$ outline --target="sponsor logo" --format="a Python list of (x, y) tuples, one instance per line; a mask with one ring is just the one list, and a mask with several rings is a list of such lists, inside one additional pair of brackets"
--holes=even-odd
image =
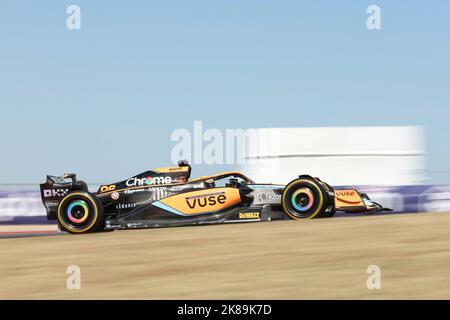
[(143, 223), (139, 222), (131, 222), (133, 223), (129, 223), (128, 222), (127, 227), (132, 227), (130, 228), (134, 227), (138, 227), (143, 225)]
[(131, 178), (126, 181), (126, 186), (131, 187), (138, 186), (142, 186), (160, 184), (168, 184), (172, 183), (172, 178), (168, 176), (162, 176), (160, 177), (150, 177), (136, 178), (138, 177)]
[(120, 210), (121, 209), (125, 209), (134, 208), (136, 207), (136, 203), (121, 203), (123, 204), (118, 204), (116, 205), (116, 209)]
[(189, 197), (185, 198), (187, 205), (192, 209), (199, 207), (213, 206), (217, 204), (222, 204), (226, 203), (227, 198), (225, 194), (225, 192), (218, 192), (220, 193), (207, 194), (205, 195)]
[(280, 185), (248, 185), (249, 188), (254, 189), (282, 189), (286, 186)]
[(335, 200), (342, 203), (349, 205), (361, 205), (362, 203), (360, 198), (358, 194), (355, 190), (343, 190), (339, 191), (339, 190), (335, 192)]
[(45, 198), (52, 197), (63, 197), (67, 195), (69, 191), (69, 189), (46, 189), (42, 191)]
[(105, 227), (106, 228), (122, 228), (122, 225), (116, 224), (110, 224), (109, 220), (108, 222), (107, 220)]
[(66, 180), (65, 182), (64, 178), (56, 176), (52, 176), (51, 179), (52, 180), (57, 183), (62, 184), (66, 183)]
[(244, 212), (239, 214), (239, 219), (259, 219), (260, 217), (260, 213), (258, 212)]
[(114, 200), (118, 200), (120, 195), (119, 194), (118, 192), (114, 192), (111, 194), (111, 198)]
[(351, 190), (352, 191), (346, 190), (348, 191), (336, 191), (335, 195), (339, 197), (353, 196), (355, 195), (355, 191)]
[(167, 187), (151, 187), (147, 189), (150, 192), (157, 192), (166, 191), (167, 189)]
[(125, 190), (125, 194), (132, 194), (146, 191), (148, 190), (144, 189), (132, 189), (130, 190)]
[(267, 194), (259, 194), (257, 195), (257, 199), (259, 202), (268, 201), (272, 201), (281, 200), (281, 195), (279, 194), (273, 193)]

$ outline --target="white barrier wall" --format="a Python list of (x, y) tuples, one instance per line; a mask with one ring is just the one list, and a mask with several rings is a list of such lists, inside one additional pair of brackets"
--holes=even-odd
[(426, 183), (425, 168), (425, 151), (424, 132), (421, 127), (403, 126), (401, 127), (335, 127), (313, 128), (273, 128), (255, 129), (255, 136), (258, 147), (246, 152), (246, 159), (257, 163), (247, 165), (243, 165), (240, 169), (259, 182), (287, 183), (300, 174), (304, 173), (319, 177), (333, 185), (414, 185)]

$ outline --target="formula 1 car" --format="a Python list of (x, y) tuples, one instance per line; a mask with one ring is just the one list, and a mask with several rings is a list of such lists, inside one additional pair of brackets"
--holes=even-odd
[(353, 189), (335, 189), (318, 178), (303, 174), (286, 185), (255, 183), (243, 174), (238, 172), (227, 172), (190, 180), (191, 168), (187, 161), (179, 161), (177, 167), (160, 168), (144, 172), (125, 180), (107, 185), (101, 185), (96, 193), (89, 192), (86, 182), (77, 180), (75, 174), (66, 174), (62, 177), (47, 176), (47, 181), (40, 185), (41, 195), (49, 220), (57, 220), (61, 230), (71, 233), (82, 233), (120, 229), (145, 228), (226, 223), (265, 221), (287, 219), (299, 220), (317, 218), (332, 217), (337, 210), (349, 213), (374, 212), (389, 210), (370, 200), (368, 196)]

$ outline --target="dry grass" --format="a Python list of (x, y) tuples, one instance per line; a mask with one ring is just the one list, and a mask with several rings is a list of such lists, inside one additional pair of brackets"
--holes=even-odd
[[(450, 299), (450, 213), (430, 214), (397, 215), (327, 219), (302, 222), (294, 221), (129, 231), (76, 236), (47, 237), (0, 240), (0, 298), (107, 299), (111, 298), (158, 299), (372, 299), (386, 298), (405, 299), (429, 298)], [(66, 290), (66, 267), (73, 264), (81, 266), (82, 290)], [(380, 265), (382, 272), (382, 290), (370, 290), (366, 289), (367, 267), (373, 264)]]

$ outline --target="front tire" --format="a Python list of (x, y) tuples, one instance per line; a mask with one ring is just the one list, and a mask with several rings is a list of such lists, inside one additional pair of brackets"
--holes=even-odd
[(104, 223), (103, 212), (103, 208), (101, 204), (95, 196), (86, 192), (74, 192), (63, 198), (58, 207), (57, 218), (62, 230), (66, 231), (73, 234), (78, 234), (98, 231), (102, 228)]
[(301, 176), (300, 178), (292, 181), (285, 187), (282, 197), (282, 210), (291, 218), (297, 220), (311, 219), (327, 216), (326, 210), (329, 205), (330, 199), (326, 188), (323, 184), (311, 177), (307, 176)]
[[(333, 205), (333, 208), (329, 209), (329, 211), (325, 211), (321, 216), (323, 218), (330, 218), (334, 216), (336, 212), (336, 211)], [(334, 189), (327, 183), (322, 181), (323, 185), (328, 189), (326, 190), (334, 195)], [(334, 199), (331, 199), (329, 200), (334, 202)]]

